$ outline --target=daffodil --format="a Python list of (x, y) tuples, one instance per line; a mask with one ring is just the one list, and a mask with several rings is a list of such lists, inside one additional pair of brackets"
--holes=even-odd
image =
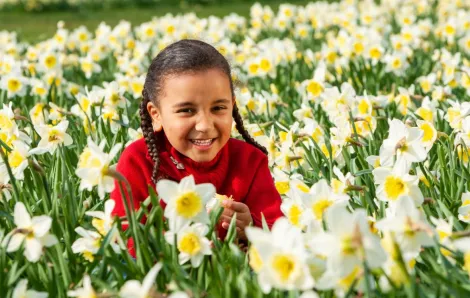
[(409, 174), (409, 167), (403, 164), (396, 163), (393, 168), (387, 167), (379, 167), (373, 170), (375, 184), (378, 184), (376, 194), (378, 199), (387, 202), (396, 202), (401, 198), (406, 196), (412, 199), (417, 207), (422, 204), (424, 200), (423, 194), (419, 188), (419, 177)]
[(271, 232), (266, 232), (254, 227), (249, 227), (246, 229), (247, 237), (255, 248), (259, 257), (260, 267), (258, 271), (258, 282), (263, 292), (268, 293), (274, 288), (288, 290), (304, 290), (311, 289), (314, 285), (314, 281), (309, 271), (306, 261), (308, 255), (303, 242), (301, 231), (298, 228), (291, 226), (286, 218), (280, 218), (273, 225)]
[[(7, 154), (7, 158), (8, 164), (11, 169), (13, 176), (18, 180), (24, 180), (24, 171), (28, 165), (29, 149), (28, 145), (21, 141), (12, 141), (12, 151)], [(0, 171), (5, 172), (7, 171), (6, 166), (7, 165), (0, 161)], [(10, 180), (10, 176), (6, 175), (5, 180), (1, 181), (3, 184), (7, 184)]]
[(466, 223), (470, 223), (470, 192), (466, 192), (462, 194), (461, 199), (462, 202), (461, 205), (458, 210), (458, 219)]
[(19, 134), (19, 129), (15, 120), (15, 114), (13, 113), (12, 106), (12, 102), (10, 101), (8, 105), (3, 104), (3, 108), (0, 111), (0, 131), (5, 134), (6, 134), (7, 137), (18, 136)]
[(40, 135), (41, 139), (36, 148), (30, 149), (30, 154), (42, 154), (48, 152), (53, 154), (59, 145), (68, 146), (72, 144), (73, 140), (71, 136), (66, 133), (69, 123), (67, 120), (63, 120), (58, 124), (54, 126), (51, 125), (41, 124), (34, 126), (36, 132)]
[(121, 148), (121, 144), (120, 143), (113, 146), (108, 154), (103, 151), (105, 143), (103, 141), (99, 146), (89, 137), (87, 141), (87, 146), (80, 156), (78, 166), (75, 172), (78, 177), (81, 178), (80, 186), (80, 190), (85, 189), (90, 190), (97, 185), (99, 197), (103, 199), (106, 193), (111, 192), (114, 188), (114, 180), (108, 172), (111, 166), (110, 164)]
[(5, 247), (7, 252), (14, 252), (20, 249), (20, 248), (24, 242), (24, 256), (31, 262), (37, 262), (43, 253), (43, 247), (49, 247), (58, 243), (57, 239), (54, 235), (48, 234), (51, 227), (52, 221), (51, 217), (45, 215), (32, 217), (30, 216), (22, 202), (15, 203), (14, 214), (14, 221), (16, 228), (6, 235), (2, 242), (2, 246)]
[(463, 268), (468, 274), (470, 278), (470, 237), (465, 237), (455, 240), (454, 243), (455, 247), (464, 254), (464, 261)]
[(111, 229), (114, 222), (114, 218), (112, 212), (115, 206), (115, 201), (110, 199), (105, 202), (104, 207), (104, 211), (89, 211), (85, 212), (86, 215), (93, 217), (92, 224), (95, 228), (102, 236), (106, 236)]
[(420, 252), (421, 248), (435, 245), (433, 238), (434, 231), (430, 225), (426, 222), (422, 213), (416, 206), (412, 199), (408, 196), (402, 196), (397, 200), (396, 204), (392, 205), (387, 216), (376, 223), (376, 228), (383, 232), (392, 232), (403, 254), (416, 254)]
[(142, 282), (135, 280), (131, 280), (127, 281), (121, 288), (119, 292), (119, 297), (124, 298), (144, 298), (153, 296), (156, 292), (154, 286), (156, 278), (163, 265), (160, 263), (156, 263), (147, 274)]
[(81, 227), (77, 227), (75, 230), (81, 237), (74, 242), (71, 247), (72, 251), (78, 254), (82, 254), (84, 258), (90, 262), (94, 262), (94, 256), (99, 250), (101, 246), (102, 237), (99, 233), (92, 231), (86, 230)]
[(420, 128), (414, 127), (408, 128), (402, 121), (397, 119), (389, 120), (389, 133), (388, 138), (384, 140), (380, 149), (380, 160), (381, 164), (386, 164), (390, 158), (396, 157), (396, 162), (410, 164), (413, 162), (419, 162), (424, 161), (427, 157), (427, 153), (423, 143), (422, 145), (423, 132)]
[(71, 297), (88, 298), (96, 298), (97, 296), (95, 291), (92, 286), (90, 276), (86, 274), (83, 278), (82, 284), (82, 288), (74, 289), (76, 290), (71, 290), (67, 292), (67, 296)]
[(24, 77), (21, 73), (11, 73), (2, 77), (0, 80), (0, 88), (6, 91), (7, 92), (7, 96), (9, 99), (14, 97), (17, 96), (23, 96), (26, 94), (28, 83), (28, 79)]
[[(199, 223), (195, 223), (191, 225), (188, 223), (178, 231), (174, 231), (170, 230), (165, 233), (165, 239), (172, 245), (176, 245), (179, 251), (179, 263), (183, 264), (190, 261), (193, 268), (199, 267), (205, 255), (211, 255), (212, 253), (209, 240), (205, 237), (209, 230), (207, 225)], [(176, 237), (176, 244), (175, 241), (175, 235)]]
[(423, 145), (427, 152), (429, 152), (437, 138), (437, 131), (434, 126), (432, 122), (423, 121), (421, 120), (417, 120), (417, 127), (423, 132), (421, 140), (422, 145)]
[(354, 272), (362, 267), (364, 260), (371, 269), (380, 267), (386, 260), (386, 254), (380, 244), (379, 238), (370, 231), (367, 219), (367, 213), (363, 210), (356, 210), (352, 213), (348, 212), (344, 205), (334, 205), (326, 212), (325, 221), (329, 231), (315, 236), (313, 241), (316, 245), (314, 249), (318, 253), (327, 257), (327, 270), (322, 278), (318, 281), (318, 285), (323, 289), (335, 287), (339, 283), (352, 274), (358, 274)]
[(17, 284), (13, 290), (13, 292), (11, 297), (14, 298), (47, 298), (48, 294), (45, 292), (41, 292), (33, 290), (28, 290), (27, 285), (28, 287), (28, 280), (26, 279), (21, 279)]
[(170, 230), (177, 231), (189, 222), (198, 222), (208, 224), (209, 220), (208, 214), (206, 211), (205, 206), (210, 199), (215, 195), (215, 187), (209, 183), (195, 185), (194, 178), (191, 174), (190, 176), (185, 177), (178, 183), (168, 180), (161, 180), (156, 184), (156, 189), (160, 197), (167, 205), (165, 209), (164, 216), (170, 220)]
[(332, 206), (338, 204), (345, 204), (349, 201), (350, 197), (347, 195), (339, 193), (335, 193), (328, 183), (325, 179), (321, 179), (311, 187), (309, 194), (305, 203), (305, 209), (304, 216), (306, 217), (305, 221), (312, 220), (322, 221), (324, 215), (326, 210)]

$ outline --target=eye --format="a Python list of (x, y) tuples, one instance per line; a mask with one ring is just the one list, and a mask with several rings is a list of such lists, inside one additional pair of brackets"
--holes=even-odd
[(214, 107), (213, 108), (214, 111), (219, 111), (227, 109), (225, 106), (216, 106)]
[(192, 114), (196, 111), (192, 108), (182, 108), (184, 109), (180, 109), (175, 112), (178, 113), (183, 113), (188, 114)]

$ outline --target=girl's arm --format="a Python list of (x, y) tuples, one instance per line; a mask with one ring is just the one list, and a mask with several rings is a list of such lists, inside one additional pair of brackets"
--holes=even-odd
[(282, 200), (275, 186), (268, 164), (268, 158), (264, 155), (263, 158), (257, 169), (253, 180), (244, 202), (249, 208), (255, 226), (262, 227), (262, 215), (263, 215), (270, 229), (274, 223), (279, 217), (284, 216), (280, 208)]

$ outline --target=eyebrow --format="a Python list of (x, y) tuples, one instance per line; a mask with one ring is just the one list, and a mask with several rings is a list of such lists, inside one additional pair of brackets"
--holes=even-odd
[[(173, 108), (181, 108), (190, 106), (194, 106), (194, 103), (190, 102), (182, 102), (174, 105)], [(219, 104), (223, 103), (227, 104), (230, 103), (230, 100), (226, 99), (219, 99), (215, 101), (211, 104)]]

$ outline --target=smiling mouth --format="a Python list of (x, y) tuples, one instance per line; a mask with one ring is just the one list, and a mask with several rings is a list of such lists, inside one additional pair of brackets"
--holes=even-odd
[(214, 142), (215, 138), (210, 138), (212, 139), (193, 139), (189, 140), (195, 145), (200, 146), (209, 146)]

